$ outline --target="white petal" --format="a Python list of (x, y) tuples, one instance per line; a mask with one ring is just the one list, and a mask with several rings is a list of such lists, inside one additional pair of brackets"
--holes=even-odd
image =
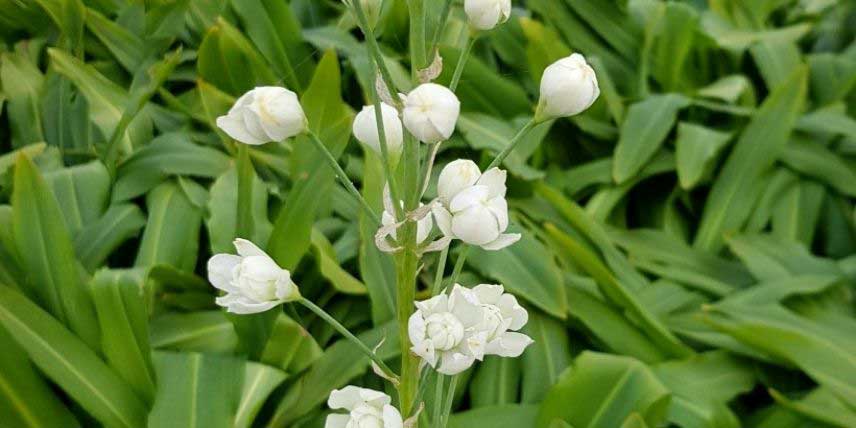
[(208, 278), (212, 285), (216, 288), (229, 292), (237, 291), (231, 284), (233, 268), (241, 262), (242, 258), (238, 256), (227, 254), (216, 254), (210, 258), (207, 264)]
[(452, 219), (451, 214), (443, 207), (439, 205), (432, 208), (432, 213), (436, 221), (438, 228), (440, 229), (444, 236), (453, 237), (455, 236), (452, 234), (451, 225)]
[(474, 356), (469, 356), (455, 352), (447, 352), (443, 354), (440, 365), (437, 369), (438, 372), (447, 375), (456, 375), (466, 370), (471, 367), (475, 360)]
[(240, 238), (236, 238), (233, 243), (239, 255), (243, 257), (258, 256), (263, 256), (268, 257), (268, 255), (253, 243), (248, 240)]
[(503, 286), (498, 284), (479, 284), (472, 288), (473, 292), (478, 298), (480, 303), (485, 304), (496, 304), (503, 294), (504, 290)]
[(415, 306), (426, 316), (439, 312), (447, 312), (449, 305), (449, 299), (447, 295), (443, 294), (438, 295), (426, 300), (418, 301), (414, 302)]
[(383, 408), (383, 428), (403, 428), (403, 420), (401, 415), (399, 411), (394, 407), (390, 405), (384, 405)]
[(506, 200), (502, 197), (497, 197), (488, 201), (488, 206), (491, 211), (494, 215), (496, 217), (500, 232), (503, 232), (507, 229), (509, 220), (508, 219), (508, 209)]
[(474, 185), (463, 190), (456, 195), (450, 202), (450, 212), (454, 214), (458, 212), (466, 209), (474, 205), (479, 204), (488, 200), (489, 190), (487, 186), (478, 185)]
[(417, 222), (417, 243), (421, 244), (426, 240), (430, 233), (433, 227), (432, 215), (430, 213)]
[(458, 159), (447, 164), (440, 173), (437, 186), (438, 192), (438, 196), (447, 204), (461, 191), (475, 184), (478, 180), (481, 174), (479, 167), (472, 161), (468, 159)]
[(509, 246), (515, 243), (521, 239), (522, 235), (518, 233), (514, 233), (512, 234), (502, 234), (497, 238), (493, 241), (483, 245), (481, 245), (481, 248), (491, 251), (495, 251), (500, 250)]
[(482, 174), (477, 183), (479, 185), (486, 185), (489, 189), (489, 198), (505, 197), (507, 189), (506, 187), (507, 171), (494, 167)]
[(483, 311), (475, 294), (469, 289), (463, 287), (455, 283), (449, 298), (449, 307), (452, 314), (462, 323), (465, 328), (477, 325), (483, 320)]
[(519, 357), (528, 346), (534, 342), (531, 338), (524, 334), (515, 332), (506, 332), (498, 339), (488, 344), (486, 351), (487, 354), (492, 355), (498, 355), (504, 357)]
[(452, 231), (455, 237), (471, 245), (484, 245), (492, 242), (498, 238), (500, 234), (496, 218), (491, 211), (480, 205), (475, 205), (464, 211), (455, 214), (452, 219)]
[(227, 308), (227, 312), (238, 314), (251, 314), (264, 312), (271, 309), (281, 303), (277, 301), (261, 302), (254, 302), (242, 297), (234, 298), (230, 295), (215, 298), (215, 302), (219, 305)]
[(216, 118), (216, 125), (230, 137), (242, 143), (252, 145), (260, 145), (268, 142), (257, 138), (248, 132), (243, 121), (242, 114), (238, 113), (239, 114), (229, 114)]
[(349, 415), (341, 414), (330, 414), (327, 418), (325, 423), (324, 428), (346, 428), (351, 419)]

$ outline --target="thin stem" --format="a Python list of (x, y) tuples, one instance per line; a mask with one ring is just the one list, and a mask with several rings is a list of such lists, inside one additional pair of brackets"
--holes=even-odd
[(469, 253), (470, 247), (469, 245), (465, 245), (459, 254), (454, 267), (453, 272), (450, 278), (450, 285), (454, 285), (456, 283), (465, 263), (467, 257)]
[(410, 22), (410, 46), (412, 75), (415, 77), (418, 71), (426, 67), (428, 61), (425, 49), (426, 37), (425, 39), (426, 15), (424, 0), (407, 0), (409, 10)]
[(323, 153), (327, 161), (334, 170), (339, 179), (350, 193), (358, 200), (372, 220), (377, 225), (382, 224), (378, 216), (356, 188), (339, 164), (335, 157), (323, 143), (314, 132), (308, 131), (306, 133), (317, 149)]
[(498, 167), (504, 160), (517, 146), (521, 142), (523, 138), (533, 127), (539, 123), (535, 117), (534, 117), (524, 125), (512, 139), (506, 147), (506, 148), (502, 150), (485, 170), (488, 170), (495, 167)]
[(380, 72), (383, 81), (391, 95), (394, 103), (397, 108), (401, 106), (401, 101), (395, 96), (397, 90), (394, 84), (390, 73), (383, 59), (383, 56), (374, 34), (373, 29), (369, 23), (363, 10), (359, 0), (355, 1), (351, 1), (359, 25), (369, 47), (370, 57), (373, 57), (376, 64)]
[(431, 416), (431, 420), (433, 425), (439, 427), (442, 421), (443, 397), (443, 393), (445, 380), (445, 376), (436, 371), (435, 389), (434, 404), (433, 410)]
[(449, 89), (454, 92), (458, 85), (469, 56), (477, 40), (478, 36), (474, 34), (475, 35), (470, 36), (465, 48), (461, 52), (456, 65), (451, 82), (449, 86)]
[(321, 308), (302, 296), (297, 302), (298, 302), (321, 318), (329, 324), (341, 334), (353, 343), (365, 354), (384, 371), (386, 375), (393, 379), (399, 378), (371, 349), (334, 318)]
[(448, 258), (449, 246), (446, 246), (441, 252), (439, 256), (438, 264), (434, 282), (431, 292), (431, 296), (439, 294), (442, 287), (442, 281), (446, 263)]
[(420, 194), (420, 198), (423, 196), (427, 189), (430, 182), (432, 171), (436, 156), (442, 143), (443, 142), (433, 143), (430, 149), (430, 153), (427, 162), (426, 170), (423, 176)]
[(443, 412), (441, 428), (445, 428), (447, 425), (449, 416), (453, 405), (457, 384), (459, 379), (459, 375), (452, 376), (448, 390), (446, 393), (446, 401)]
[(434, 33), (432, 40), (430, 54), (436, 51), (438, 47), (440, 37), (444, 31), (446, 24), (451, 8), (452, 0), (446, 0), (440, 16), (440, 21)]

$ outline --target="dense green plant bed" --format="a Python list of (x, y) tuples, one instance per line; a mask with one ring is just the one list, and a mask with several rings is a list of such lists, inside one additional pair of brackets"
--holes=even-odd
[[(856, 428), (856, 3), (846, 0), (514, 0), (510, 18), (491, 30), (470, 31), (478, 24), (463, 0), (361, 0), (360, 12), (337, 0), (0, 0), (0, 428), (329, 427), (357, 417), (335, 404), (347, 384), (387, 393), (398, 426), (375, 415), (346, 427), (641, 428)], [(429, 324), (430, 310), (412, 306), (447, 289), (451, 308), (476, 284), (502, 284), (519, 304), (499, 333), (514, 333), (522, 355), (505, 348), (451, 370), (435, 327), (427, 326), (425, 344), (415, 340), (412, 313)], [(364, 107), (392, 103), (392, 120), (415, 99), (397, 97), (432, 79), (461, 104), (446, 136), (434, 115), (417, 128), (403, 112), (405, 129), (390, 129), (386, 119), (353, 124)], [(506, 186), (466, 208), (499, 220), (491, 229), (479, 220), (464, 231), (441, 171), (454, 159), (472, 159), (476, 178), (507, 170)], [(245, 93), (260, 85), (289, 88), (304, 119), (277, 130), (256, 126), (232, 106)], [(596, 86), (575, 112), (552, 113), (542, 78), (550, 65), (574, 57)], [(255, 271), (229, 270), (224, 277), (212, 255), (271, 256)], [(277, 296), (244, 301), (236, 287), (263, 274)], [(452, 227), (420, 238), (422, 221), (450, 216)], [(377, 125), (404, 135), (400, 148), (378, 144)], [(461, 341), (457, 321), (444, 319), (442, 340)], [(402, 204), (384, 203), (384, 184)], [(373, 146), (358, 131), (375, 131)]]

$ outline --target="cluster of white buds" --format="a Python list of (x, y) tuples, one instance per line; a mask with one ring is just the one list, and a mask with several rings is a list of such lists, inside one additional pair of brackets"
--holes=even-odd
[(455, 375), (467, 369), (477, 360), (482, 360), (486, 354), (513, 357), (519, 356), (532, 341), (528, 336), (517, 332), (528, 321), (528, 314), (513, 295), (504, 293), (501, 285), (481, 284), (470, 290), (455, 283), (450, 294), (441, 294), (424, 301), (414, 302), (418, 310), (409, 318), (408, 333), (412, 345), (411, 351), (442, 374)]

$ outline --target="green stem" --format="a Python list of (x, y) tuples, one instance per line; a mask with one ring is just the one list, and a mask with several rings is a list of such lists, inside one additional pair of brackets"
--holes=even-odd
[(365, 354), (384, 371), (386, 375), (393, 379), (399, 378), (371, 349), (334, 318), (321, 308), (302, 296), (297, 302), (298, 302), (324, 320), (346, 338), (353, 343)]
[(443, 393), (445, 380), (445, 376), (436, 371), (435, 389), (434, 404), (433, 410), (431, 416), (431, 420), (433, 425), (439, 427), (442, 421), (443, 397)]
[(425, 11), (424, 0), (407, 0), (410, 20), (410, 41), (411, 63), (412, 72), (414, 79), (417, 74), (418, 70), (424, 69), (427, 65), (428, 60), (425, 50), (426, 46), (425, 27), (426, 15)]
[(454, 267), (453, 272), (450, 278), (450, 286), (454, 286), (457, 281), (460, 274), (461, 273), (470, 249), (470, 245), (465, 245), (460, 252), (457, 259)]
[[(360, 27), (365, 37), (367, 43), (369, 47), (370, 57), (373, 57), (375, 63), (380, 72), (383, 81), (387, 88), (396, 107), (401, 107), (401, 101), (396, 95), (397, 89), (394, 84), (390, 73), (383, 58), (383, 56), (374, 34), (373, 29), (369, 23), (363, 10), (359, 0), (351, 2)], [(372, 86), (375, 83), (371, 82)]]
[(254, 233), (252, 217), (252, 199), (254, 174), (253, 165), (249, 153), (248, 145), (239, 143), (237, 149), (238, 149), (237, 170), (238, 179), (237, 187), (238, 191), (236, 221), (236, 236), (247, 239), (252, 239)]
[(453, 405), (457, 384), (459, 379), (459, 375), (454, 375), (451, 380), (450, 385), (446, 394), (446, 400), (443, 411), (442, 422), (439, 428), (445, 428), (447, 425), (449, 416)]
[(346, 188), (359, 202), (375, 224), (380, 226), (381, 222), (378, 216), (356, 188), (339, 164), (335, 157), (329, 150), (312, 131), (307, 131), (306, 133), (310, 141), (314, 144), (317, 149), (323, 153), (328, 163), (334, 170), (337, 176)]
[(413, 409), (419, 381), (418, 359), (412, 354), (409, 348), (410, 341), (408, 331), (408, 322), (413, 310), (413, 303), (415, 299), (415, 282), (418, 259), (415, 252), (415, 232), (416, 226), (414, 222), (408, 222), (399, 229), (405, 247), (397, 257), (397, 321), (399, 329), (399, 338), (401, 349), (401, 383), (399, 387), (399, 400), (401, 409)]
[(442, 281), (446, 263), (448, 258), (449, 246), (448, 246), (442, 250), (439, 256), (438, 264), (434, 282), (431, 295), (433, 296), (439, 294), (442, 287)]
[(476, 42), (478, 37), (476, 35), (472, 35), (469, 39), (465, 48), (461, 52), (458, 59), (449, 88), (450, 90), (454, 92), (458, 85), (469, 56)]
[(432, 53), (436, 51), (438, 47), (440, 37), (444, 31), (445, 27), (450, 11), (452, 3), (452, 0), (446, 0), (440, 16), (440, 22), (435, 30), (431, 45), (431, 49), (428, 53)]
[(504, 160), (517, 146), (522, 140), (525, 135), (535, 126), (540, 122), (536, 117), (534, 117), (524, 125), (512, 139), (506, 147), (506, 148), (502, 150), (485, 170), (486, 171), (492, 168), (499, 166)]

